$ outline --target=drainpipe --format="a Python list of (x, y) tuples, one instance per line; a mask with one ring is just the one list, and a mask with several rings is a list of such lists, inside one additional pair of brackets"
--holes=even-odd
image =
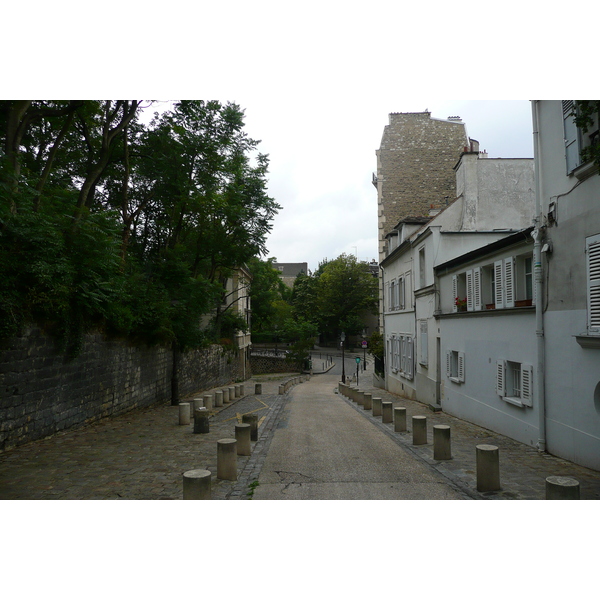
[(543, 313), (543, 279), (541, 258), (542, 218), (541, 162), (540, 158), (538, 101), (532, 101), (532, 112), (534, 151), (534, 168), (536, 203), (536, 213), (532, 235), (534, 242), (533, 256), (534, 260), (534, 271), (536, 290), (536, 326), (537, 348), (537, 362), (535, 396), (538, 409), (539, 428), (537, 447), (538, 451), (546, 452), (545, 380), (545, 351)]

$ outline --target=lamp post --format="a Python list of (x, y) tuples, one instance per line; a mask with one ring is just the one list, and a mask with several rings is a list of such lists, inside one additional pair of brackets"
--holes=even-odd
[(366, 350), (367, 346), (366, 337), (366, 329), (363, 329), (362, 335), (363, 339), (363, 367), (363, 371), (367, 370), (366, 369)]
[(344, 355), (344, 351), (345, 333), (341, 331), (340, 340), (341, 338), (342, 352), (342, 383), (345, 383), (345, 368)]

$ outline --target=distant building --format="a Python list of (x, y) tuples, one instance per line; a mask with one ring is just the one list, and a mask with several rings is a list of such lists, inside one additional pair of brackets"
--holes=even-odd
[(289, 287), (292, 288), (297, 277), (302, 273), (308, 276), (308, 263), (304, 262), (305, 263), (273, 263), (273, 268), (278, 271), (284, 284)]

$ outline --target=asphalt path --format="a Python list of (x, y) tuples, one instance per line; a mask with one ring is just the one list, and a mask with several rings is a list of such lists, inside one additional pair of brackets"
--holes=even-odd
[(330, 373), (317, 376), (291, 390), (269, 447), (253, 498), (257, 500), (266, 499), (329, 499), (333, 500), (404, 499), (420, 500), (429, 499), (465, 499), (463, 495), (458, 491), (441, 475), (411, 455), (366, 419), (343, 398), (336, 393), (339, 378), (338, 369), (333, 369)]

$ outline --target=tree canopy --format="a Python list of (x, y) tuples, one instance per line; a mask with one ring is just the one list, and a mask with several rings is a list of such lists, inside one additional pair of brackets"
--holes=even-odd
[(139, 101), (0, 101), (0, 275), (4, 284), (0, 290), (0, 338), (13, 334), (25, 323), (35, 321), (56, 332), (67, 344), (76, 343), (82, 332), (94, 326), (112, 334), (138, 338), (148, 342), (177, 341), (181, 346), (203, 344), (207, 333), (200, 327), (201, 317), (221, 306), (225, 280), (232, 270), (265, 250), (265, 241), (280, 206), (267, 194), (268, 157), (258, 152), (258, 143), (244, 133), (244, 113), (238, 105), (213, 101), (180, 101), (145, 125), (139, 116), (151, 103)]

